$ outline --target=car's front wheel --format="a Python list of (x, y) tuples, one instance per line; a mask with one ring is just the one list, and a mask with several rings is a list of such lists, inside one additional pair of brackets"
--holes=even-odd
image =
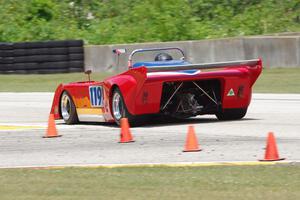
[(78, 118), (75, 105), (74, 104), (70, 95), (65, 91), (62, 95), (61, 98), (60, 104), (61, 114), (64, 121), (68, 124), (73, 124), (78, 123)]
[(125, 104), (121, 93), (119, 89), (117, 88), (115, 88), (113, 92), (112, 99), (112, 111), (113, 117), (115, 121), (119, 126), (121, 118), (128, 118), (129, 123), (130, 122), (133, 122), (133, 117), (128, 111)]

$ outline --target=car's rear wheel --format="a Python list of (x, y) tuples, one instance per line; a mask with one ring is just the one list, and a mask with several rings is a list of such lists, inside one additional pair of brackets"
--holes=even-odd
[(241, 108), (239, 109), (225, 109), (222, 111), (216, 114), (217, 118), (220, 120), (236, 120), (241, 119), (245, 116), (247, 112), (247, 108)]
[(75, 105), (74, 104), (70, 95), (66, 92), (66, 91), (62, 94), (60, 103), (61, 113), (63, 120), (68, 124), (74, 124), (78, 123), (78, 118)]
[(133, 116), (129, 113), (125, 104), (124, 101), (123, 97), (119, 89), (117, 88), (115, 88), (113, 92), (112, 99), (112, 111), (113, 117), (115, 121), (119, 126), (121, 118), (128, 118), (129, 123), (132, 123), (133, 121)]

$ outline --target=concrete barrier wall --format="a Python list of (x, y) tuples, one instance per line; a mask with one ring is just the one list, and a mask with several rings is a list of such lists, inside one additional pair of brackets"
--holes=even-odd
[[(86, 46), (85, 49), (85, 69), (90, 69), (97, 72), (106, 71), (116, 72), (119, 71), (123, 71), (127, 69), (127, 60), (130, 53), (133, 49), (160, 47), (180, 47), (185, 51), (187, 60), (193, 63), (199, 63), (225, 61), (259, 58), (263, 58), (263, 64), (265, 68), (288, 67), (300, 67), (300, 35), (294, 35), (290, 36), (274, 36), (252, 37), (235, 38), (223, 39), (209, 40), (189, 41), (154, 43), (128, 44), (120, 45), (108, 45)], [(128, 50), (126, 54), (120, 55), (120, 61), (118, 66), (117, 64), (117, 57), (111, 51), (116, 48), (125, 48)], [(150, 54), (144, 57), (145, 60), (154, 60), (154, 54)]]

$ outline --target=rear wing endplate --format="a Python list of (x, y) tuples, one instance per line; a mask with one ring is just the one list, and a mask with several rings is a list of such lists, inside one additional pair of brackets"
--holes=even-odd
[(213, 63), (193, 64), (182, 65), (162, 66), (157, 66), (149, 67), (147, 68), (147, 72), (151, 72), (168, 71), (188, 70), (195, 69), (206, 69), (225, 68), (235, 68), (241, 66), (252, 66), (261, 65), (261, 59), (253, 59), (251, 60), (241, 60), (237, 61), (217, 62)]

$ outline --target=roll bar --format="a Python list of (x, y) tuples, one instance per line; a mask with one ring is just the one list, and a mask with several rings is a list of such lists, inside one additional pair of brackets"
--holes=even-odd
[(132, 66), (132, 62), (133, 56), (137, 53), (150, 51), (154, 51), (169, 50), (177, 50), (182, 54), (183, 58), (184, 59), (185, 59), (185, 55), (182, 49), (181, 49), (177, 47), (167, 47), (163, 48), (153, 48), (141, 49), (137, 49), (131, 52), (130, 56), (129, 54), (128, 63), (128, 67), (131, 68)]

